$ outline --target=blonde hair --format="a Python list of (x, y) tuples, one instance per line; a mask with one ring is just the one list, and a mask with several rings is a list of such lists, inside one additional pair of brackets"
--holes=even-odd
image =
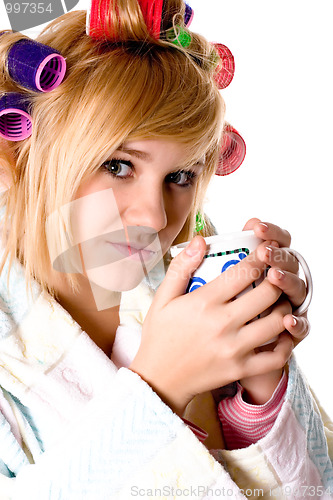
[[(205, 39), (193, 33), (190, 47), (185, 49), (164, 39), (156, 40), (151, 38), (145, 26), (137, 0), (118, 0), (120, 11), (119, 42), (92, 39), (85, 32), (86, 13), (82, 11), (68, 13), (51, 23), (36, 40), (57, 49), (67, 60), (67, 72), (64, 82), (50, 93), (29, 93), (32, 106), (33, 131), (30, 138), (20, 142), (8, 144), (7, 150), (0, 155), (1, 166), (12, 179), (12, 187), (3, 194), (0, 205), (5, 209), (2, 240), (5, 251), (0, 268), (0, 273), (7, 257), (19, 259), (25, 268), (27, 282), (34, 278), (50, 293), (54, 292), (49, 285), (50, 272), (54, 274), (47, 245), (46, 220), (49, 215), (72, 200), (81, 183), (98, 170), (100, 166), (125, 140), (161, 138), (181, 142), (188, 153), (189, 164), (206, 154), (205, 171), (198, 182), (194, 205), (177, 240), (185, 241), (193, 236), (196, 213), (201, 207), (205, 190), (215, 169), (223, 126), (224, 104), (213, 78), (216, 61), (213, 47)], [(8, 33), (0, 37), (1, 65), (3, 69), (0, 79), (0, 91), (27, 91), (12, 82), (5, 68), (6, 54), (11, 45), (24, 35)], [(173, 24), (181, 25), (184, 8), (183, 0), (164, 1), (165, 16), (162, 23), (165, 30), (172, 28)], [(54, 235), (60, 242), (62, 232), (60, 227), (53, 227)], [(75, 289), (75, 275), (68, 273), (65, 277)], [(202, 234), (211, 234), (213, 230), (208, 221)]]

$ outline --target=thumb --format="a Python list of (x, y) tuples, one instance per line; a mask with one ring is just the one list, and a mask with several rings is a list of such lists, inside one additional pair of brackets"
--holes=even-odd
[(206, 242), (202, 236), (198, 235), (190, 242), (188, 246), (173, 259), (170, 264), (165, 277), (156, 294), (156, 298), (161, 305), (165, 305), (173, 299), (185, 293), (189, 280), (192, 274), (199, 266), (205, 254), (206, 248)]
[(252, 219), (248, 220), (242, 230), (244, 231), (247, 230), (252, 230), (256, 224), (261, 222), (261, 220), (257, 218), (250, 218)]

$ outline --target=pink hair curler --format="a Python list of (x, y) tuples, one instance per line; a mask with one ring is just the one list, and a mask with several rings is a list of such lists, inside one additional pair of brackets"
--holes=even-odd
[(246, 145), (244, 140), (238, 132), (230, 125), (226, 125), (226, 126), (223, 132), (223, 137), (221, 151), (219, 156), (218, 165), (216, 171), (216, 175), (223, 176), (228, 175), (232, 173), (240, 167), (244, 160), (246, 153)]
[(28, 138), (32, 132), (32, 120), (29, 112), (29, 103), (25, 97), (18, 93), (9, 93), (1, 96), (0, 101), (0, 136), (5, 139), (11, 141), (19, 141)]

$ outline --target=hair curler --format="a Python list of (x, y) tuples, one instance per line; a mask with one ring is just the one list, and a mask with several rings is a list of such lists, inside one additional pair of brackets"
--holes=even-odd
[(8, 93), (2, 95), (0, 98), (0, 137), (12, 141), (19, 141), (28, 138), (32, 132), (32, 120), (29, 111), (29, 106), (30, 104), (26, 97), (18, 93)]
[[(90, 8), (87, 12), (87, 16), (86, 33), (93, 38), (102, 39), (110, 39), (112, 40), (118, 36), (112, 33), (112, 26), (110, 26), (109, 18), (110, 10), (115, 3), (116, 5), (116, 0), (91, 0)], [(163, 0), (138, 0), (147, 28), (151, 36), (156, 39), (160, 39), (162, 16)]]
[(235, 71), (235, 64), (233, 55), (228, 47), (220, 43), (212, 43), (222, 62), (222, 67), (217, 70), (214, 76), (215, 81), (219, 89), (223, 89), (227, 87), (231, 82), (233, 78)]
[[(116, 4), (116, 0), (91, 0), (91, 2), (87, 12), (86, 33), (93, 38), (100, 39), (113, 39), (117, 36), (112, 33), (112, 26), (110, 26), (109, 17), (110, 10), (113, 5)], [(156, 39), (160, 39), (163, 11), (163, 0), (137, 0), (139, 5), (148, 30), (151, 36)], [(185, 11), (184, 22), (186, 26), (189, 26), (193, 18), (193, 9), (187, 4), (185, 4)]]
[(192, 8), (186, 2), (185, 4), (185, 9), (184, 22), (186, 27), (189, 27), (192, 21), (194, 16), (194, 12)]
[(217, 167), (215, 174), (221, 176), (229, 175), (239, 168), (243, 162), (246, 154), (246, 145), (244, 140), (240, 134), (231, 125), (227, 124), (224, 129), (223, 134), (222, 144)]
[(45, 92), (49, 92), (58, 86), (63, 80), (66, 70), (66, 62), (63, 56), (56, 50), (50, 47), (30, 39), (21, 39), (10, 48), (8, 55), (8, 71), (10, 76), (15, 82), (32, 91)]

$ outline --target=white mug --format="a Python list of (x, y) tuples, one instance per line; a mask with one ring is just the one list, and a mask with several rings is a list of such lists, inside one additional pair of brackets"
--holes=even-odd
[[(191, 277), (187, 288), (187, 292), (191, 292), (196, 289), (211, 281), (230, 267), (237, 264), (258, 247), (263, 240), (255, 236), (253, 230), (242, 231), (218, 235), (205, 238), (207, 246), (206, 254), (201, 264)], [(300, 315), (306, 312), (311, 301), (313, 288), (313, 284), (311, 274), (308, 266), (304, 258), (295, 250), (287, 248), (288, 252), (292, 254), (297, 259), (303, 270), (305, 278), (307, 290), (307, 295), (304, 301), (293, 313), (295, 315)], [(173, 258), (180, 253), (190, 242), (186, 242), (178, 245), (171, 248), (171, 254)], [(264, 278), (264, 273), (260, 277), (256, 276), (251, 286), (244, 290), (242, 294), (259, 285)]]

